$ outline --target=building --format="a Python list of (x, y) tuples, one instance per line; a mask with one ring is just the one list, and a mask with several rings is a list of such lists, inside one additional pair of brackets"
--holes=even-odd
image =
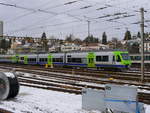
[(84, 44), (82, 45), (80, 50), (82, 51), (93, 50), (97, 50), (108, 49), (109, 47), (110, 46), (98, 43), (90, 43), (88, 44)]
[(144, 42), (144, 51), (146, 52), (150, 52), (150, 39), (146, 39)]
[(20, 54), (35, 53), (45, 53), (45, 51), (42, 47), (42, 46), (37, 43), (31, 44), (33, 43), (28, 43), (26, 42), (23, 46), (21, 42), (16, 40), (16, 41), (12, 43), (11, 47), (8, 51), (8, 53), (13, 54)]
[(61, 50), (61, 46), (59, 45), (54, 45), (56, 46), (52, 46), (49, 48), (49, 52), (60, 52)]
[(73, 43), (66, 42), (66, 44), (65, 42), (62, 46), (61, 44), (61, 50), (62, 52), (73, 51), (80, 50), (82, 48), (80, 46)]
[[(128, 41), (127, 43), (132, 46), (134, 44), (139, 44), (139, 52), (141, 52), (141, 38), (135, 38), (133, 39)], [(146, 38), (144, 42), (144, 52), (150, 52), (150, 37), (148, 38)]]

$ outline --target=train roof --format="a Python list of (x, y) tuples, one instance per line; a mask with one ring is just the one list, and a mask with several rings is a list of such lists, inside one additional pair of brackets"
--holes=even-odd
[(107, 49), (103, 50), (92, 50), (80, 51), (70, 51), (65, 53), (72, 53), (79, 52), (77, 53), (88, 52), (110, 52), (119, 51), (126, 52), (127, 50), (114, 49)]
[(106, 49), (102, 50), (90, 50), (80, 51), (78, 50), (65, 52), (57, 52), (43, 53), (34, 53), (28, 54), (30, 53), (26, 54), (0, 54), (1, 55), (30, 55), (43, 54), (53, 54), (57, 53), (55, 54), (60, 53), (77, 53), (90, 52), (112, 52), (116, 51), (127, 52), (127, 50), (123, 49)]

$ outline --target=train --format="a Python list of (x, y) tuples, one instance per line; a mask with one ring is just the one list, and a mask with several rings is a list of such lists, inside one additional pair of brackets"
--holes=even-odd
[(131, 60), (129, 56), (127, 51), (118, 51), (120, 50), (114, 51), (110, 50), (104, 51), (104, 50), (102, 51), (77, 51), (57, 53), (38, 54), (25, 54), (7, 55), (0, 55), (0, 62), (11, 63), (23, 64), (30, 65), (43, 65), (54, 66), (73, 67), (87, 68), (106, 69), (127, 69), (129, 68), (131, 64)]
[[(135, 53), (137, 54), (129, 54), (130, 57), (132, 62), (132, 67), (138, 67), (138, 69), (141, 65), (141, 54), (139, 53)], [(149, 68), (150, 66), (150, 53), (145, 53), (144, 56), (144, 64), (146, 68)]]

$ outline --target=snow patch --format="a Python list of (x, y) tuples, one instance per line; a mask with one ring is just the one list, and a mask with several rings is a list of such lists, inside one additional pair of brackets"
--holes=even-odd
[(88, 111), (82, 110), (82, 99), (81, 95), (77, 95), (73, 94), (64, 93), (53, 91), (40, 89), (27, 87), (23, 86), (20, 87), (20, 92), (18, 96), (14, 99), (5, 101), (1, 101), (0, 108), (6, 109), (16, 113), (92, 113), (101, 113), (98, 111)]
[(13, 73), (9, 72), (4, 72), (4, 73), (7, 77), (14, 78), (15, 78), (15, 75)]

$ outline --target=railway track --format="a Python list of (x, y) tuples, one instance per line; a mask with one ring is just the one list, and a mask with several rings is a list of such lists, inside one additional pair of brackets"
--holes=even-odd
[[(21, 68), (19, 67), (23, 68), (28, 69), (40, 70), (54, 72), (66, 73), (71, 74), (73, 73), (74, 74), (80, 75), (91, 76), (103, 78), (112, 78), (116, 79), (121, 80), (136, 81), (139, 82), (141, 78), (141, 73), (139, 72), (116, 72), (104, 71), (100, 70), (82, 69), (70, 69), (66, 68), (68, 69), (64, 68), (47, 68), (49, 69), (43, 68), (45, 66), (39, 67), (41, 66), (36, 66), (20, 65), (15, 65), (13, 64), (9, 65), (5, 64), (6, 66), (16, 68)], [(150, 81), (150, 74), (148, 71), (147, 73), (146, 71), (145, 76), (144, 82), (145, 82), (149, 83)]]
[[(50, 78), (44, 77), (44, 78), (40, 75), (35, 76), (35, 75), (29, 77), (23, 76), (22, 75), (18, 77), (19, 79), (20, 84), (26, 86), (39, 88), (51, 90), (65, 92), (77, 94), (81, 94), (82, 92), (82, 88), (92, 88), (101, 90), (105, 90), (104, 85), (102, 87), (102, 84), (96, 85), (98, 86), (92, 85), (86, 85), (89, 83), (83, 84), (82, 82), (78, 81), (73, 81), (69, 79), (65, 81), (61, 81), (64, 79), (62, 78), (63, 79), (58, 78), (60, 79)], [(139, 100), (141, 102), (143, 102), (147, 104), (150, 104), (150, 97), (149, 99), (150, 94), (148, 93), (146, 93), (140, 92), (140, 88), (139, 90), (139, 94), (138, 92)]]
[(14, 113), (9, 111), (8, 110), (2, 109), (1, 109), (0, 107), (0, 113)]
[[(150, 104), (150, 84), (142, 84), (138, 82), (135, 81), (133, 82), (128, 81), (108, 80), (108, 78), (104, 77), (105, 78), (101, 78), (97, 76), (88, 75), (80, 74), (79, 75), (73, 72), (72, 69), (66, 70), (69, 72), (59, 72), (52, 69), (44, 69), (40, 71), (39, 68), (40, 70), (39, 66), (38, 69), (36, 66), (31, 69), (31, 67), (23, 68), (15, 66), (17, 67), (15, 67), (16, 71), (17, 71), (25, 73), (29, 73), (32, 75), (28, 76), (25, 76), (21, 74), (18, 74), (19, 81), (21, 85), (25, 85), (25, 86), (41, 88), (51, 90), (66, 92), (78, 94), (82, 94), (81, 93), (82, 88), (86, 87), (89, 88), (93, 88), (97, 89), (104, 90), (104, 84), (112, 83), (115, 84), (129, 85), (133, 85), (138, 87), (138, 91), (139, 99), (140, 101), (146, 103), (146, 104)], [(11, 68), (6, 68), (5, 66), (5, 69), (9, 69)], [(86, 73), (88, 72), (86, 71), (85, 71)], [(144, 92), (146, 91), (147, 93)], [(63, 69), (62, 71), (64, 71)], [(83, 72), (84, 74), (84, 71)]]

